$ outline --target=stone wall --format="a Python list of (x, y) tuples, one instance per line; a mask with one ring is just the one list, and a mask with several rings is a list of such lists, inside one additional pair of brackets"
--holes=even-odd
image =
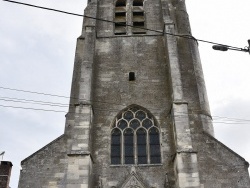
[(40, 188), (55, 187), (62, 188), (65, 183), (66, 179), (66, 174), (68, 162), (68, 158), (66, 154), (66, 139), (64, 135), (58, 138), (27, 158), (23, 160), (21, 164), (22, 168), (20, 175), (19, 184), (18, 188), (31, 188), (35, 187)]

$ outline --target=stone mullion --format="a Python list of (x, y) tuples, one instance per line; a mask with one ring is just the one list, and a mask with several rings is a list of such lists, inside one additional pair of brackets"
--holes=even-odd
[(138, 147), (137, 138), (137, 134), (135, 130), (134, 131), (134, 164), (138, 164)]
[(147, 152), (146, 150), (147, 154), (147, 162), (149, 165), (151, 161), (150, 160), (150, 153), (151, 155), (150, 148), (150, 143), (149, 139), (150, 141), (149, 134), (149, 130), (146, 130), (146, 148)]
[(125, 159), (124, 154), (125, 156), (124, 147), (125, 149), (124, 144), (125, 144), (124, 141), (124, 131), (122, 131), (122, 133), (121, 140), (122, 138), (121, 142), (122, 140), (121, 145), (121, 163), (122, 165), (125, 164)]
[[(133, 25), (132, 18), (133, 14), (132, 13), (133, 4), (133, 0), (127, 0), (126, 10), (127, 12), (127, 25)], [(127, 31), (128, 35), (132, 35), (132, 27), (128, 26), (127, 27)]]

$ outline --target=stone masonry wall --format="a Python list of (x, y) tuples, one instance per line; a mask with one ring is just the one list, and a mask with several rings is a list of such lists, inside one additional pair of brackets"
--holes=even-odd
[[(107, 187), (114, 186), (119, 187), (125, 181), (129, 174), (131, 169), (131, 165), (123, 166), (112, 166), (110, 163), (110, 143), (111, 125), (116, 115), (124, 108), (132, 104), (137, 104), (149, 110), (154, 115), (161, 130), (162, 156), (162, 165), (150, 166), (142, 165), (136, 168), (143, 180), (151, 186), (163, 187), (165, 182), (165, 174), (173, 172), (170, 163), (172, 151), (172, 141), (170, 118), (169, 112), (171, 108), (170, 94), (170, 90), (168, 82), (168, 73), (166, 53), (162, 36), (136, 36), (132, 37), (123, 37), (105, 38), (97, 39), (96, 48), (94, 82), (94, 118), (93, 135), (95, 135), (93, 142), (93, 158), (94, 162), (93, 171), (96, 182), (100, 175), (105, 181)], [(135, 81), (129, 81), (129, 72), (135, 72)]]
[(68, 162), (68, 158), (66, 154), (66, 139), (64, 135), (61, 136), (43, 148), (32, 155), (26, 159), (22, 161), (22, 168), (20, 176), (18, 188), (55, 188), (53, 187), (59, 188), (63, 188), (65, 183), (66, 177), (66, 169)]
[(244, 159), (211, 136), (206, 133), (204, 133), (200, 139), (201, 144), (198, 150), (199, 155), (199, 164), (201, 175), (201, 184), (206, 188), (218, 188), (216, 187), (225, 188), (250, 188), (250, 181), (249, 177), (248, 168), (249, 164)]

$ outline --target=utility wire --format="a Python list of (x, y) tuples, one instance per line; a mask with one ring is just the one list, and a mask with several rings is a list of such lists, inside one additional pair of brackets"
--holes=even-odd
[[(13, 102), (28, 103), (40, 105), (45, 105), (61, 107), (67, 107), (73, 105), (73, 104), (54, 103), (54, 102), (43, 101), (39, 100), (40, 101), (35, 100), (23, 99), (19, 98), (5, 97), (0, 96), (0, 100), (8, 102)], [(12, 88), (8, 88), (0, 86), (0, 89), (5, 89), (20, 92), (25, 92), (33, 94), (37, 94), (51, 96), (56, 97), (71, 98), (71, 97), (62, 96), (62, 95), (51, 94), (40, 92), (25, 90), (18, 89)], [(250, 122), (250, 119), (244, 119), (234, 118), (219, 116), (212, 116), (214, 120), (213, 122), (217, 121), (218, 120), (225, 119), (225, 121), (229, 122), (231, 121), (236, 122), (236, 121), (240, 122), (244, 121), (245, 122)], [(193, 113), (200, 113), (201, 115), (202, 111), (200, 110), (195, 110), (197, 111), (192, 111), (192, 113), (177, 113), (173, 116), (177, 117), (181, 117), (185, 115), (189, 115)], [(106, 111), (118, 111), (121, 109), (99, 108), (95, 108), (94, 106), (94, 109)], [(108, 102), (98, 101), (94, 101), (92, 102), (112, 104), (128, 107), (122, 104)], [(149, 109), (152, 110), (161, 110), (159, 109)], [(79, 99), (77, 98), (72, 98), (74, 99)]]
[(67, 105), (68, 106), (64, 105), (53, 104), (45, 103), (40, 103), (34, 102), (22, 101), (18, 100), (4, 99), (1, 98), (0, 101), (10, 102), (19, 103), (28, 104), (43, 105), (47, 106), (62, 107), (66, 108), (69, 106)]
[[(216, 124), (227, 124), (236, 125), (236, 124), (240, 125), (249, 124), (249, 122), (250, 120), (246, 119), (241, 119), (233, 118), (223, 117), (220, 119), (214, 120), (213, 123)], [(39, 108), (26, 107), (20, 106), (2, 105), (0, 105), (1, 107), (10, 108), (18, 109), (31, 110), (39, 111), (54, 112), (58, 112), (72, 114), (79, 114), (81, 113), (70, 112), (58, 110), (49, 109)], [(104, 111), (108, 112), (112, 111), (115, 112), (119, 111), (119, 109), (115, 109), (105, 108), (105, 109), (103, 108), (93, 107), (94, 111)], [(173, 117), (183, 117), (185, 115), (190, 115), (190, 113), (178, 113), (183, 115), (176, 115)], [(228, 119), (230, 120), (225, 120), (225, 118)], [(63, 106), (58, 106), (61, 107)], [(215, 116), (218, 117), (220, 116)]]
[[(66, 107), (74, 105), (72, 104), (68, 104), (58, 103), (43, 101), (39, 100), (39, 101), (34, 100), (22, 99), (18, 98), (4, 97), (0, 96), (0, 100), (8, 102), (12, 102), (29, 103), (39, 105), (46, 105), (50, 106), (61, 107), (65, 108)], [(250, 122), (250, 120), (248, 119), (244, 119), (234, 118), (219, 116), (212, 116), (213, 120), (214, 123), (218, 123), (215, 121), (221, 120), (219, 121), (223, 120), (229, 123), (230, 122), (235, 122), (233, 123), (240, 122)], [(32, 91), (17, 89), (12, 88), (8, 88), (0, 86), (0, 89), (6, 89), (21, 92), (26, 92), (34, 94), (39, 94), (51, 96), (56, 97), (71, 98), (69, 97), (58, 95), (45, 93)], [(111, 111), (115, 112), (120, 111), (120, 108), (114, 109), (116, 108), (102, 108), (94, 107), (94, 110), (103, 111)], [(181, 117), (185, 115), (189, 115), (193, 113), (197, 113), (201, 114), (203, 112), (199, 110), (195, 110), (197, 111), (192, 111), (192, 113), (177, 113), (173, 116), (177, 117)], [(127, 106), (120, 104), (116, 104), (117, 105), (127, 107)], [(115, 103), (106, 102), (105, 103), (110, 104), (115, 104)], [(104, 102), (99, 101), (94, 101), (92, 102), (97, 102), (104, 103)], [(152, 110), (161, 110), (159, 109), (149, 109)], [(76, 98), (75, 98), (73, 99), (78, 99)]]
[(56, 105), (67, 106), (70, 104), (57, 103), (45, 101), (38, 100), (40, 101), (34, 100), (25, 99), (19, 98), (5, 97), (0, 96), (0, 101), (1, 99), (10, 100), (15, 100), (20, 101), (31, 102), (38, 103), (51, 104)]
[(23, 107), (11, 106), (7, 105), (9, 106), (5, 105), (0, 105), (1, 107), (12, 108), (20, 109), (31, 110), (41, 111), (54, 112), (59, 112), (68, 113), (65, 111), (59, 111), (55, 110), (41, 109), (33, 108)]
[[(94, 100), (87, 100), (74, 97), (70, 97), (61, 95), (52, 94), (40, 92), (26, 90), (18, 89), (13, 88), (5, 87), (0, 86), (0, 89), (15, 91), (20, 92), (35, 94), (49, 96), (54, 97), (65, 98), (70, 99), (83, 100), (87, 102), (90, 102)], [(94, 102), (105, 103), (111, 104), (124, 106), (124, 105), (116, 103), (112, 103), (103, 101), (96, 101)]]
[(66, 98), (70, 98), (70, 97), (59, 95), (45, 93), (33, 91), (24, 90), (12, 88), (9, 88), (0, 86), (0, 89), (10, 90), (15, 91), (29, 93), (43, 95), (55, 97)]
[(132, 25), (126, 24), (122, 24), (114, 22), (114, 21), (103, 19), (90, 16), (78, 14), (70, 12), (64, 11), (61, 10), (44, 7), (31, 4), (14, 1), (8, 0), (2, 0), (11, 3), (19, 4), (22, 5), (37, 8), (52, 11), (67, 14), (80, 17), (88, 18), (100, 21), (116, 24), (123, 26), (126, 26), (134, 28), (139, 28), (148, 31), (152, 31), (158, 33), (174, 36), (178, 37), (182, 37), (183, 38), (195, 40), (195, 41), (200, 42), (212, 44), (216, 45), (225, 46), (230, 48), (233, 50), (237, 50), (244, 51), (244, 49), (242, 48), (226, 45), (219, 43), (206, 40), (198, 39), (190, 35), (180, 35), (167, 32), (160, 31), (152, 29), (137, 27)]
[[(10, 108), (19, 109), (29, 110), (40, 111), (50, 112), (63, 113), (75, 114), (79, 114), (81, 113), (70, 112), (55, 110), (45, 109), (37, 108), (21, 107), (20, 106), (0, 105), (0, 107)], [(245, 125), (248, 123), (238, 122), (225, 122), (221, 121), (219, 122), (213, 121), (214, 124), (221, 124), (236, 125)], [(95, 110), (106, 111), (110, 111), (108, 110), (100, 109), (96, 108), (98, 109), (93, 109)]]
[[(13, 88), (9, 88), (1, 86), (0, 85), (0, 89), (10, 90), (13, 91), (29, 93), (34, 94), (49, 96), (55, 97), (59, 97), (73, 99), (78, 99), (80, 98), (69, 97), (61, 95), (52, 94), (40, 92), (35, 91), (25, 90)], [(58, 103), (43, 101), (30, 100), (17, 98), (3, 97), (0, 96), (0, 101), (1, 99), (12, 100), (16, 100), (39, 103), (43, 103), (47, 104), (51, 106), (59, 106), (61, 105), (62, 107), (72, 105), (74, 104), (68, 104)], [(237, 120), (240, 121), (250, 121), (250, 120), (233, 118), (218, 116), (212, 116), (213, 118), (217, 118), (222, 119), (222, 118), (235, 121)], [(126, 107), (128, 106), (118, 103), (108, 102), (92, 100), (92, 102), (100, 103), (104, 103), (114, 105), (122, 106)], [(179, 116), (186, 115), (183, 113), (178, 113), (174, 115), (176, 116), (181, 115)], [(194, 113), (202, 113), (202, 111), (198, 110), (196, 111), (191, 111)], [(119, 110), (121, 109), (109, 109), (115, 111)], [(159, 109), (153, 109), (153, 108), (149, 110), (161, 110)], [(90, 102), (90, 100), (87, 100), (85, 101)]]

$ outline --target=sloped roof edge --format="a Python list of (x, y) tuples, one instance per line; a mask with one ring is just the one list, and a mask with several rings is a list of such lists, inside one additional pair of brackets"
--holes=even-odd
[(204, 131), (203, 132), (204, 136), (205, 135), (220, 145), (235, 155), (235, 156), (240, 158), (247, 166), (248, 167), (249, 167), (249, 163), (241, 156), (237, 153), (222, 143), (217, 139), (208, 133)]
[(54, 140), (43, 147), (34, 153), (29, 156), (23, 160), (21, 161), (21, 165), (26, 161), (31, 158), (35, 155), (43, 150), (48, 147), (62, 138), (63, 138), (65, 134), (64, 134), (60, 136)]

